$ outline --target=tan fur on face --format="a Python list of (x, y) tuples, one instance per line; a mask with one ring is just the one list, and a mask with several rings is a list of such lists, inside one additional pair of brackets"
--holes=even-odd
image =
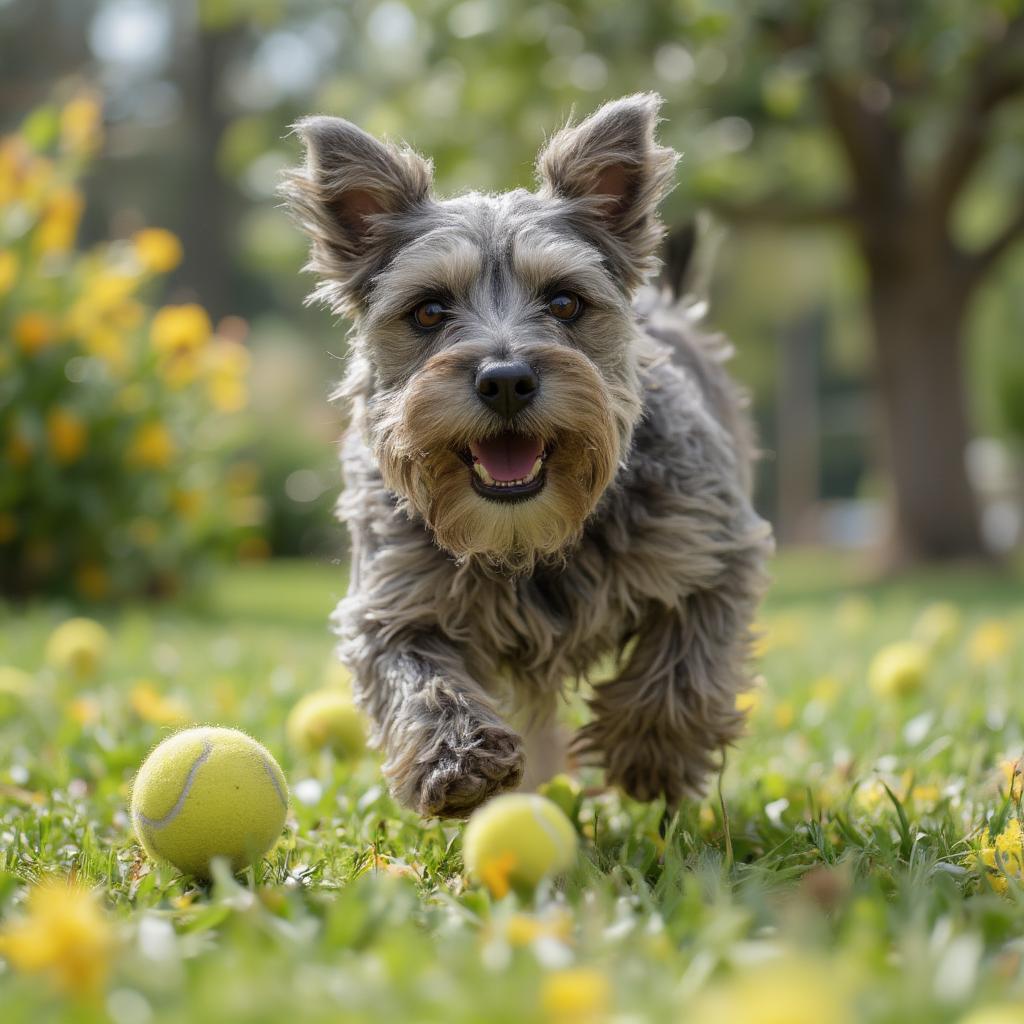
[(380, 406), (386, 411), (375, 425), (376, 449), (385, 483), (400, 495), (423, 517), (441, 546), (460, 559), (477, 556), (514, 575), (529, 572), (537, 562), (563, 559), (615, 473), (640, 408), (631, 392), (611, 390), (590, 361), (577, 350), (557, 345), (531, 346), (517, 354), (532, 364), (541, 382), (538, 397), (512, 424), (518, 432), (541, 439), (549, 452), (545, 465), (546, 483), (536, 496), (514, 504), (489, 501), (473, 489), (469, 469), (457, 453), (473, 442), (501, 432), (506, 426), (481, 404), (471, 386), (474, 370), (484, 353), (479, 346), (466, 344), (442, 351), (430, 359), (399, 394)]

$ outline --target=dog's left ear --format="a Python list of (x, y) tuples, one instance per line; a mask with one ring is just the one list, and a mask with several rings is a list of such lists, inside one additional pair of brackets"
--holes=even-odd
[(636, 289), (656, 267), (659, 246), (664, 230), (657, 211), (658, 204), (673, 186), (674, 170), (679, 154), (658, 144), (655, 133), (662, 97), (648, 92), (627, 97), (606, 104), (579, 125), (569, 125), (554, 135), (538, 157), (537, 168), (542, 193), (571, 201), (570, 215), (578, 228), (604, 248), (629, 290)]

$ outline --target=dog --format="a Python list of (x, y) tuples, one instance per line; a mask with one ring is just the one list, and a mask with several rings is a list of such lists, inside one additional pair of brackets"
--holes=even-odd
[(569, 744), (577, 763), (603, 766), (607, 781), (641, 801), (699, 796), (744, 724), (736, 696), (747, 687), (751, 624), (764, 584), (773, 538), (750, 501), (754, 441), (742, 394), (725, 372), (726, 344), (704, 333), (684, 305), (644, 287), (657, 268), (664, 230), (657, 206), (673, 185), (678, 154), (656, 140), (660, 96), (642, 93), (615, 101), (553, 135), (537, 159), (537, 190), (435, 198), (430, 163), (411, 149), (377, 140), (344, 119), (314, 115), (295, 125), (307, 157), (281, 184), (285, 203), (311, 240), (310, 269), (320, 277), (311, 299), (352, 320), (347, 371), (337, 394), (349, 403), (350, 425), (342, 444), (344, 490), (338, 506), (352, 545), (350, 587), (333, 616), (339, 656), (352, 671), (357, 702), (369, 716), (394, 798), (426, 817), (464, 817), (495, 793), (541, 781), (563, 757), (555, 715), (567, 683), (587, 681), (597, 664), (614, 665), (614, 677), (595, 686), (588, 701), (591, 717)]

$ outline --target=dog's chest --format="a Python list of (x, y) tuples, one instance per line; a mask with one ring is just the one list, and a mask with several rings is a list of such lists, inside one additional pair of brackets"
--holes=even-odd
[(464, 599), (458, 602), (458, 622), (450, 622), (451, 633), (469, 638), (463, 649), (468, 664), (479, 678), (512, 680), (516, 687), (549, 694), (559, 691), (569, 680), (581, 677), (606, 654), (618, 650), (637, 625), (635, 602), (621, 603), (621, 576), (584, 543), (563, 568), (538, 570), (530, 577), (514, 581), (476, 572), (467, 566), (463, 571)]

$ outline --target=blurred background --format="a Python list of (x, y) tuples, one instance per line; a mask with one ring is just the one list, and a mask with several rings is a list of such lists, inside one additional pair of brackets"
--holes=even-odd
[(66, 591), (88, 600), (181, 591), (218, 558), (344, 557), (345, 538), (330, 514), (339, 484), (334, 457), (344, 415), (326, 397), (341, 373), (347, 325), (302, 302), (313, 281), (300, 274), (305, 244), (274, 198), (281, 171), (300, 157), (288, 125), (309, 111), (342, 115), (379, 134), (405, 139), (435, 160), (438, 193), (532, 185), (532, 159), (547, 133), (607, 99), (641, 89), (664, 95), (662, 139), (683, 153), (678, 187), (664, 207), (667, 224), (679, 232), (698, 215), (702, 228), (695, 287), (708, 301), (708, 323), (735, 342), (734, 372), (749, 388), (764, 450), (756, 498), (784, 544), (849, 549), (881, 569), (941, 560), (1009, 560), (1024, 534), (1024, 152), (1024, 15), (1018, 0), (864, 0), (681, 0), (623, 5), (587, 0), (535, 4), (524, 0), (0, 0), (0, 592)]

